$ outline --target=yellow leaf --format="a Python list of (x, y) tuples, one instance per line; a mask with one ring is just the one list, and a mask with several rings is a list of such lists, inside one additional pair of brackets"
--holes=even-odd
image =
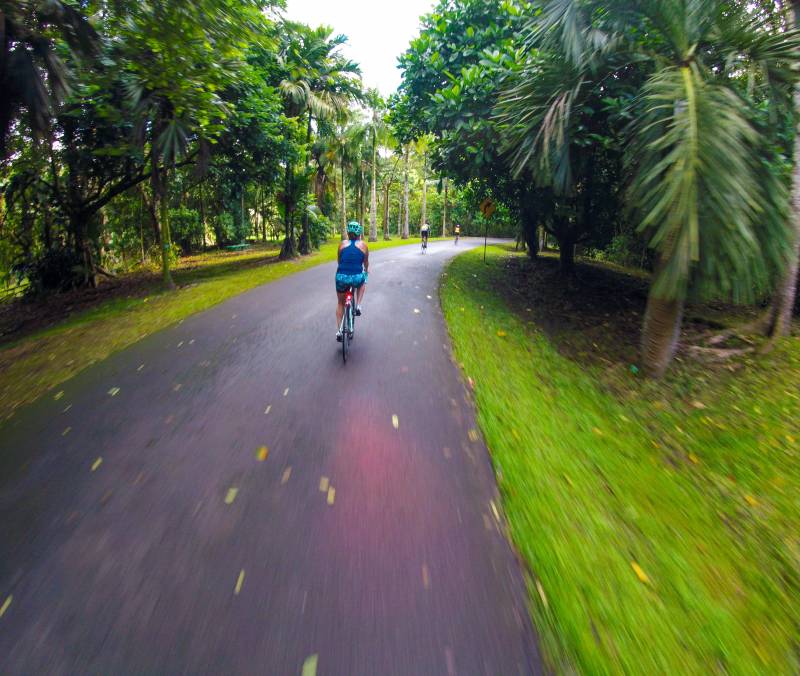
[(94, 462), (91, 467), (91, 471), (93, 472), (97, 470), (102, 463), (103, 462), (102, 457), (98, 457)]
[(328, 489), (327, 496), (327, 504), (332, 506), (334, 504), (335, 498), (335, 494), (336, 492), (334, 487), (330, 486)]
[(233, 503), (238, 493), (238, 489), (234, 487), (228, 489), (225, 499), (225, 503), (229, 505)]
[(64, 391), (60, 391), (55, 395), (54, 396), (54, 400), (58, 401), (59, 400), (64, 396)]
[(291, 475), (292, 469), (290, 465), (283, 473), (281, 480), (281, 484), (286, 484), (288, 481)]
[(395, 429), (399, 429), (399, 419), (397, 415), (393, 413), (392, 418), (392, 424), (394, 428)]
[(239, 594), (242, 588), (245, 576), (245, 572), (243, 568), (239, 574), (236, 584), (234, 593), (237, 595)]
[(641, 582), (649, 584), (649, 578), (640, 566), (635, 561), (631, 561), (631, 565), (634, 571)]
[(302, 669), (301, 676), (316, 676), (317, 670), (318, 658), (318, 654), (313, 654), (304, 661)]
[(697, 464), (699, 463), (699, 458), (693, 453), (689, 453), (688, 456), (689, 459), (692, 463)]
[(322, 476), (319, 483), (319, 488), (320, 492), (327, 492), (327, 491), (329, 487), (329, 481), (328, 477)]
[(10, 606), (13, 600), (13, 595), (9, 595), (5, 601), (1, 607), (0, 605), (0, 617), (2, 617), (8, 609)]
[(497, 332), (497, 336), (500, 337), (506, 337), (507, 335), (507, 333), (506, 332), (502, 330), (498, 330)]
[(263, 446), (258, 449), (257, 455), (257, 459), (262, 462), (266, 460), (269, 452), (267, 446)]
[(748, 494), (744, 496), (748, 504), (752, 506), (757, 506), (758, 502), (752, 495)]
[(469, 439), (473, 442), (477, 442), (479, 437), (477, 431), (474, 429), (470, 429), (468, 433)]

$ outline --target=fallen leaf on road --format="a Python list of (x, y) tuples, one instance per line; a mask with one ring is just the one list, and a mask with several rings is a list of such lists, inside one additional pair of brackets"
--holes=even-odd
[(185, 341), (181, 341), (177, 344), (177, 348), (181, 348), (183, 346), (184, 342)]
[(238, 493), (238, 489), (234, 487), (228, 489), (225, 499), (225, 503), (229, 505), (233, 503)]
[(428, 298), (426, 299), (432, 299), (432, 296), (430, 295), (425, 296)]
[(283, 472), (281, 480), (281, 484), (286, 484), (291, 476), (292, 470), (291, 466), (290, 466)]
[(474, 429), (470, 429), (468, 433), (469, 439), (473, 442), (477, 442), (479, 437), (477, 431)]
[(328, 488), (327, 497), (327, 504), (332, 506), (334, 504), (336, 491), (335, 492), (335, 488), (331, 486), (331, 487)]
[(66, 413), (72, 408), (72, 404), (69, 404), (63, 409), (62, 413)]
[(178, 383), (173, 387), (173, 391), (177, 392), (182, 388), (182, 384)]
[(116, 387), (112, 387), (108, 392), (109, 395), (113, 397), (114, 396), (115, 396), (119, 393), (120, 389), (121, 388)]
[(59, 400), (64, 396), (64, 391), (60, 391), (54, 395), (54, 400), (58, 401)]
[(245, 576), (245, 572), (243, 568), (239, 574), (234, 591), (235, 595), (239, 594), (242, 588)]
[(416, 314), (420, 314), (420, 310), (418, 308), (414, 308), (414, 313)]
[(13, 595), (9, 595), (5, 601), (1, 607), (0, 605), (0, 617), (4, 617), (3, 616), (10, 606), (13, 600)]
[(91, 471), (93, 472), (97, 470), (99, 468), (103, 461), (102, 457), (98, 457), (94, 462), (91, 467)]
[(319, 489), (321, 492), (325, 492), (328, 490), (329, 486), (329, 481), (328, 477), (322, 476), (319, 483)]
[(395, 429), (399, 429), (399, 419), (397, 415), (393, 413), (392, 418), (392, 424), (394, 428)]
[(425, 589), (430, 589), (430, 576), (429, 571), (427, 565), (423, 564), (422, 569), (422, 575), (423, 585)]
[(269, 414), (271, 409), (271, 405), (268, 405), (265, 410), (264, 413), (265, 415)]
[(631, 561), (631, 565), (634, 571), (641, 582), (648, 584), (650, 582), (648, 577), (641, 567), (635, 561)]
[(268, 456), (268, 448), (265, 446), (263, 446), (258, 449), (257, 455), (257, 459), (262, 462), (266, 460)]
[(283, 395), (284, 397), (288, 396), (289, 390), (288, 386), (284, 391)]
[(313, 654), (304, 661), (302, 669), (301, 676), (316, 676), (317, 670), (318, 658), (318, 654)]
[(490, 505), (495, 518), (499, 523), (500, 521), (500, 517), (499, 512), (493, 500), (491, 502), (490, 500)]

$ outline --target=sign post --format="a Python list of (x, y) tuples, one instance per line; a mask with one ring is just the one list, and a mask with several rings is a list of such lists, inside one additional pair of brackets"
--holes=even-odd
[(481, 212), (486, 220), (484, 250), (484, 264), (486, 261), (486, 253), (488, 238), (489, 218), (493, 215), (496, 210), (496, 205), (492, 199), (487, 197), (483, 200), (479, 206)]

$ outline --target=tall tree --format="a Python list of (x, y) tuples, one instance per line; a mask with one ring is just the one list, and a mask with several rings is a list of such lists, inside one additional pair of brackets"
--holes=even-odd
[[(281, 54), (281, 61), (286, 71), (286, 77), (279, 84), (286, 100), (286, 114), (290, 117), (304, 117), (306, 121), (306, 141), (307, 147), (304, 171), (310, 175), (311, 139), (314, 120), (321, 121), (331, 121), (346, 116), (350, 103), (361, 99), (360, 70), (356, 64), (343, 56), (339, 50), (346, 41), (346, 37), (342, 35), (333, 36), (332, 28), (322, 26), (313, 30), (302, 24), (285, 22), (286, 36)], [(308, 216), (304, 213), (299, 249), (302, 255), (310, 252)], [(294, 256), (294, 234), (288, 230), (281, 254), (283, 258)], [(293, 168), (287, 166), (287, 185), (293, 181)]]
[(720, 0), (687, 3), (683, 0), (554, 0), (529, 22), (527, 44), (529, 52), (518, 80), (506, 94), (504, 109), (510, 127), (516, 166), (547, 172), (557, 190), (574, 186), (574, 141), (586, 101), (614, 82), (629, 78), (632, 62), (647, 78), (626, 111), (636, 123), (627, 127), (628, 170), (631, 187), (626, 200), (659, 259), (649, 294), (642, 339), (642, 359), (648, 374), (663, 375), (676, 350), (686, 297), (746, 299), (768, 288), (776, 270), (784, 268), (787, 241), (785, 185), (773, 162), (775, 139), (757, 131), (758, 103), (744, 93), (740, 74), (747, 71), (760, 81), (787, 86), (795, 80), (800, 46), (797, 33), (774, 30), (774, 5)]

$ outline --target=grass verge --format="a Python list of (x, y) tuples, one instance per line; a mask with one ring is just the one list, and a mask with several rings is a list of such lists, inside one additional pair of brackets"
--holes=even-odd
[[(274, 251), (256, 250), (233, 254), (216, 253), (193, 257), (179, 266), (173, 273), (179, 289), (165, 293), (159, 284), (150, 284), (132, 296), (109, 300), (42, 331), (38, 331), (0, 349), (0, 421), (10, 418), (17, 407), (35, 400), (44, 393), (91, 365), (153, 333), (254, 287), (311, 267), (336, 260), (338, 240), (323, 245), (317, 253), (291, 261), (279, 262)], [(369, 243), (371, 251), (418, 242), (413, 238), (409, 240), (396, 239)]]
[[(800, 672), (800, 394), (800, 338), (787, 339), (770, 355), (740, 362), (733, 368), (704, 366), (684, 360), (663, 382), (647, 382), (628, 368), (635, 338), (621, 351), (616, 316), (598, 312), (594, 326), (555, 322), (513, 290), (534, 283), (527, 261), (494, 247), (485, 266), (478, 252), (468, 252), (451, 262), (441, 288), (442, 303), (457, 359), (473, 382), (479, 422), (492, 454), (512, 538), (529, 568), (530, 607), (550, 666), (560, 673), (697, 673), (775, 674)], [(559, 296), (557, 291), (539, 288), (542, 295)], [(619, 314), (641, 314), (629, 308)]]

